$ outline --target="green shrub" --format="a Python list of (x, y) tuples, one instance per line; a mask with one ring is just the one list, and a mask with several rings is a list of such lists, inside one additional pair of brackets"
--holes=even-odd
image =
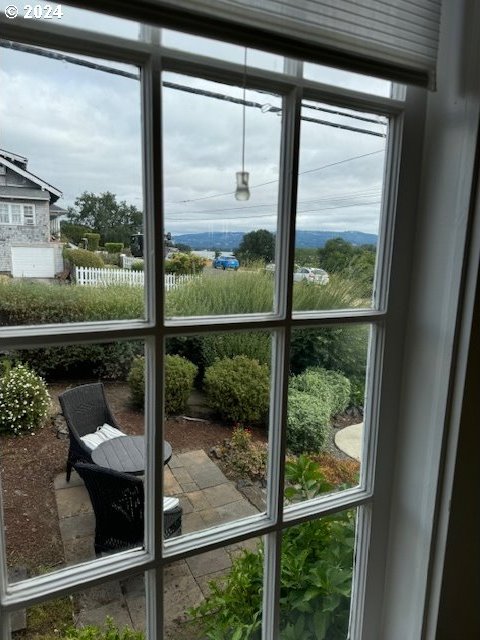
[(100, 255), (91, 252), (83, 249), (64, 249), (63, 256), (74, 266), (100, 268), (104, 266), (104, 262)]
[(264, 422), (268, 413), (270, 389), (268, 365), (262, 365), (256, 360), (240, 355), (233, 358), (222, 358), (206, 369), (204, 381), (207, 398), (209, 406), (223, 418), (234, 423), (248, 424)]
[(244, 332), (221, 333), (205, 335), (201, 337), (201, 346), (204, 365), (209, 366), (217, 360), (224, 358), (232, 358), (238, 355), (243, 355), (257, 360), (262, 364), (270, 365), (271, 359), (271, 337), (268, 331), (250, 331)]
[[(176, 355), (166, 355), (164, 360), (165, 372), (165, 411), (167, 415), (174, 415), (182, 412), (193, 389), (193, 384), (197, 371), (197, 367), (192, 363), (186, 359)], [(139, 408), (143, 409), (144, 405), (145, 387), (145, 361), (144, 357), (137, 357), (133, 363), (128, 378), (131, 394), (132, 403)]]
[(65, 346), (10, 351), (7, 355), (15, 360), (25, 363), (37, 373), (50, 381), (68, 379), (97, 378), (107, 380), (126, 380), (133, 359), (144, 352), (144, 344), (140, 341), (118, 341), (120, 342), (84, 345), (80, 344)]
[(197, 274), (202, 272), (205, 266), (206, 262), (203, 258), (192, 254), (180, 253), (174, 253), (171, 258), (165, 261), (165, 273), (172, 273), (178, 275), (182, 275)]
[(222, 460), (230, 470), (243, 477), (247, 477), (254, 481), (258, 480), (264, 482), (266, 478), (268, 451), (268, 444), (264, 442), (253, 441), (251, 430), (240, 427), (235, 427), (233, 431), (231, 438), (225, 441), (220, 450)]
[(90, 251), (94, 252), (98, 250), (100, 241), (100, 234), (96, 233), (85, 233), (85, 239), (86, 237), (88, 243), (87, 246), (88, 251)]
[(124, 246), (124, 244), (120, 242), (116, 243), (112, 242), (109, 242), (105, 243), (105, 249), (107, 252), (112, 254), (119, 253), (123, 250)]
[(314, 395), (324, 403), (329, 405), (331, 411), (331, 415), (336, 415), (345, 411), (350, 402), (351, 390), (350, 381), (338, 372), (326, 370), (321, 368), (310, 368), (301, 374), (292, 378), (290, 386), (295, 389)]
[(352, 376), (350, 379), (351, 386), (351, 390), (350, 405), (354, 407), (363, 408), (365, 403), (365, 375), (363, 376)]
[(144, 261), (142, 260), (137, 260), (132, 262), (131, 269), (133, 271), (144, 271)]
[(50, 404), (50, 398), (44, 380), (24, 365), (18, 363), (13, 367), (6, 361), (4, 365), (5, 370), (0, 380), (0, 432), (18, 434), (25, 431), (33, 431), (42, 426), (48, 415)]
[(311, 394), (293, 388), (289, 390), (288, 399), (287, 428), (287, 448), (294, 453), (318, 452), (324, 444), (328, 431), (332, 411), (331, 404)]
[[(279, 640), (345, 640), (348, 631), (355, 531), (354, 511), (344, 511), (334, 515), (324, 517), (285, 529), (282, 535), (280, 567), (280, 600), (282, 604)], [(214, 580), (209, 583), (210, 593), (202, 603), (188, 612), (191, 619), (202, 625), (206, 638), (228, 640), (260, 640), (261, 636), (264, 559), (264, 549), (261, 542), (255, 551), (243, 551), (242, 555), (234, 559), (229, 574), (221, 580)], [(289, 498), (293, 501), (315, 496), (329, 489), (318, 467), (314, 462), (302, 458), (287, 465), (286, 474), (289, 485)]]

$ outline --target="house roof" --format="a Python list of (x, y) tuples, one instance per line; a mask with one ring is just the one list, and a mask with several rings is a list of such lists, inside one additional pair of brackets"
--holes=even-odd
[[(19, 166), (7, 158), (16, 155), (0, 150), (0, 163), (23, 177), (24, 177), (50, 193), (50, 202), (52, 203), (59, 199), (63, 195), (61, 191), (46, 182), (25, 169)], [(15, 156), (18, 158), (17, 162), (25, 160), (25, 167), (26, 165), (26, 159), (21, 156)]]
[(13, 153), (3, 149), (0, 149), (0, 156), (9, 160), (13, 162), (17, 162), (25, 165), (25, 169), (28, 162), (28, 158)]
[(51, 204), (49, 208), (50, 216), (52, 218), (60, 217), (60, 216), (68, 214), (68, 210), (62, 207), (55, 204)]

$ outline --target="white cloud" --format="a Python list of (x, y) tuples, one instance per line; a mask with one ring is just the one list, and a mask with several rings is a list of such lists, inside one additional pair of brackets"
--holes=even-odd
[[(1, 146), (29, 158), (29, 169), (64, 192), (64, 205), (70, 205), (85, 190), (97, 193), (109, 191), (142, 209), (140, 84), (133, 80), (27, 54), (3, 50), (0, 83)], [(221, 230), (247, 231), (258, 228), (275, 229), (278, 193), (281, 117), (252, 107), (246, 109), (246, 170), (250, 172), (251, 200), (239, 204), (234, 198), (235, 172), (241, 170), (242, 110), (241, 105), (165, 88), (163, 106), (165, 211), (168, 230), (175, 234), (200, 231)], [(298, 227), (304, 229), (357, 230), (375, 233), (378, 229), (384, 153), (374, 153), (384, 148), (385, 139), (304, 121), (302, 126), (298, 207)], [(241, 88), (165, 74), (165, 80), (178, 82), (241, 98)], [(309, 110), (307, 116), (379, 131), (380, 126)], [(247, 90), (247, 99), (263, 104), (282, 105), (278, 97)]]

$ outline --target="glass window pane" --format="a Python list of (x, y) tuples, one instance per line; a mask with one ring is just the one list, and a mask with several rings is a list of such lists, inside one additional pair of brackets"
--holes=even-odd
[[(220, 60), (244, 65), (244, 47), (203, 37), (183, 33), (167, 29), (163, 29), (161, 33), (162, 44), (167, 47), (200, 55), (216, 58)], [(280, 73), (283, 72), (284, 62), (283, 56), (273, 54), (253, 49), (247, 48), (247, 64), (250, 66), (266, 69)]]
[(287, 444), (285, 497), (288, 503), (292, 503), (358, 485), (362, 452), (363, 426), (367, 361), (371, 329), (366, 325), (356, 325), (294, 330), (292, 334), (290, 357), (290, 370), (287, 423)]
[[(140, 25), (136, 22), (119, 18), (102, 13), (98, 13), (54, 2), (39, 0), (32, 7), (32, 17), (35, 19), (41, 19), (54, 24), (58, 22), (58, 24), (116, 36), (135, 40), (139, 38), (140, 34)], [(34, 11), (35, 5), (42, 8)], [(26, 15), (24, 11), (21, 15)]]
[[(143, 229), (142, 145), (141, 140), (141, 91), (138, 68), (64, 52), (35, 48), (32, 53), (10, 49), (2, 51), (2, 71), (4, 75), (0, 103), (3, 115), (3, 146), (10, 151), (0, 150), (6, 166), (6, 183), (0, 186), (0, 198), (10, 198), (10, 223), (24, 227), (3, 231), (3, 240), (0, 250), (0, 271), (13, 276), (17, 281), (3, 284), (0, 315), (2, 325), (59, 323), (77, 321), (137, 319), (144, 317), (144, 273), (131, 271), (131, 263), (126, 263), (120, 254), (130, 254), (131, 237)], [(14, 300), (22, 301), (20, 308)], [(36, 279), (37, 283), (24, 282)]]
[(318, 638), (327, 638), (331, 640), (345, 640), (348, 636), (349, 616), (354, 563), (355, 532), (356, 510), (349, 510), (290, 527), (283, 532), (281, 554), (280, 631), (281, 637), (314, 640)]
[(270, 387), (270, 367), (271, 337), (268, 332), (223, 333), (173, 338), (168, 340), (165, 367), (165, 398), (167, 417), (165, 435), (173, 450), (172, 458), (165, 467), (165, 492), (167, 496), (177, 498), (182, 508), (182, 533), (186, 534), (257, 514), (265, 511), (268, 426)]
[(235, 637), (245, 640), (257, 640), (261, 637), (262, 617), (263, 569), (264, 562), (263, 545), (260, 539), (255, 538), (194, 556), (168, 565), (164, 572), (164, 596), (165, 640), (176, 640), (180, 638), (187, 640), (202, 640), (207, 637), (227, 639)]
[(390, 97), (392, 90), (392, 82), (378, 78), (361, 74), (346, 71), (312, 63), (304, 63), (304, 78), (335, 86), (381, 96)]
[(296, 244), (293, 305), (296, 311), (368, 307), (372, 305), (377, 246), (384, 185), (384, 168), (388, 120), (382, 117), (304, 100), (302, 112), (300, 157), (296, 228)]
[[(172, 243), (165, 267), (167, 273), (180, 273), (196, 277), (167, 293), (166, 312), (168, 317), (269, 312), (273, 310), (273, 280), (265, 271), (265, 265), (274, 259), (277, 210), (281, 119), (278, 115), (282, 101), (276, 96), (247, 90), (244, 102), (243, 89), (171, 74), (163, 74), (164, 118), (165, 213), (166, 229), (172, 236)], [(236, 189), (236, 174), (242, 171), (243, 115), (245, 103), (245, 155), (244, 170), (249, 173), (250, 197), (248, 203)]]
[[(0, 452), (7, 562), (11, 580), (19, 580), (14, 567), (25, 566), (31, 575), (39, 571), (47, 572), (93, 559), (99, 554), (113, 552), (131, 546), (141, 546), (143, 539), (143, 488), (140, 476), (144, 471), (143, 449), (144, 413), (132, 407), (132, 391), (126, 381), (133, 362), (144, 353), (142, 341), (127, 341), (107, 344), (87, 344), (39, 349), (9, 351), (1, 353), (2, 369), (0, 377)], [(115, 509), (116, 504), (122, 505), (127, 495), (132, 498), (125, 509)], [(131, 480), (120, 478), (117, 471), (132, 472)], [(118, 519), (119, 511), (125, 519)], [(82, 468), (80, 462), (89, 463)]]

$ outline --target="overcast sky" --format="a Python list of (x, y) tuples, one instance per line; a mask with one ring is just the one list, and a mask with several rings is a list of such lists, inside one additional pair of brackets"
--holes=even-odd
[[(0, 48), (0, 147), (29, 158), (28, 169), (63, 192), (62, 206), (70, 206), (83, 191), (98, 193), (111, 190), (119, 198), (142, 209), (140, 84), (136, 80), (20, 52)], [(234, 199), (235, 173), (241, 170), (242, 132), (242, 105), (165, 87), (163, 111), (166, 229), (174, 234), (204, 231), (249, 231), (263, 227), (275, 231), (278, 192), (281, 114), (268, 108), (281, 108), (281, 99), (277, 96), (247, 90), (245, 98), (265, 107), (246, 108), (245, 170), (250, 172), (251, 198), (245, 203)], [(355, 230), (376, 233), (378, 229), (384, 158), (385, 138), (337, 127), (350, 127), (382, 134), (386, 134), (386, 123), (375, 116), (350, 112), (340, 115), (305, 107), (302, 116), (327, 121), (334, 126), (302, 121), (298, 213), (298, 228), (317, 230)], [(168, 32), (163, 40), (167, 44), (238, 62), (243, 62), (243, 49)], [(81, 24), (127, 37), (137, 37), (138, 30), (135, 24), (105, 18), (93, 20), (85, 13), (64, 6), (63, 23)], [(388, 93), (388, 83), (365, 79), (349, 74), (308, 65), (306, 72), (308, 76), (377, 93)], [(242, 89), (166, 73), (163, 80), (227, 96), (242, 97)], [(280, 57), (248, 51), (248, 63), (279, 71), (283, 62)], [(308, 103), (312, 106), (331, 109), (335, 106)], [(348, 115), (363, 116), (373, 122), (352, 118)]]

